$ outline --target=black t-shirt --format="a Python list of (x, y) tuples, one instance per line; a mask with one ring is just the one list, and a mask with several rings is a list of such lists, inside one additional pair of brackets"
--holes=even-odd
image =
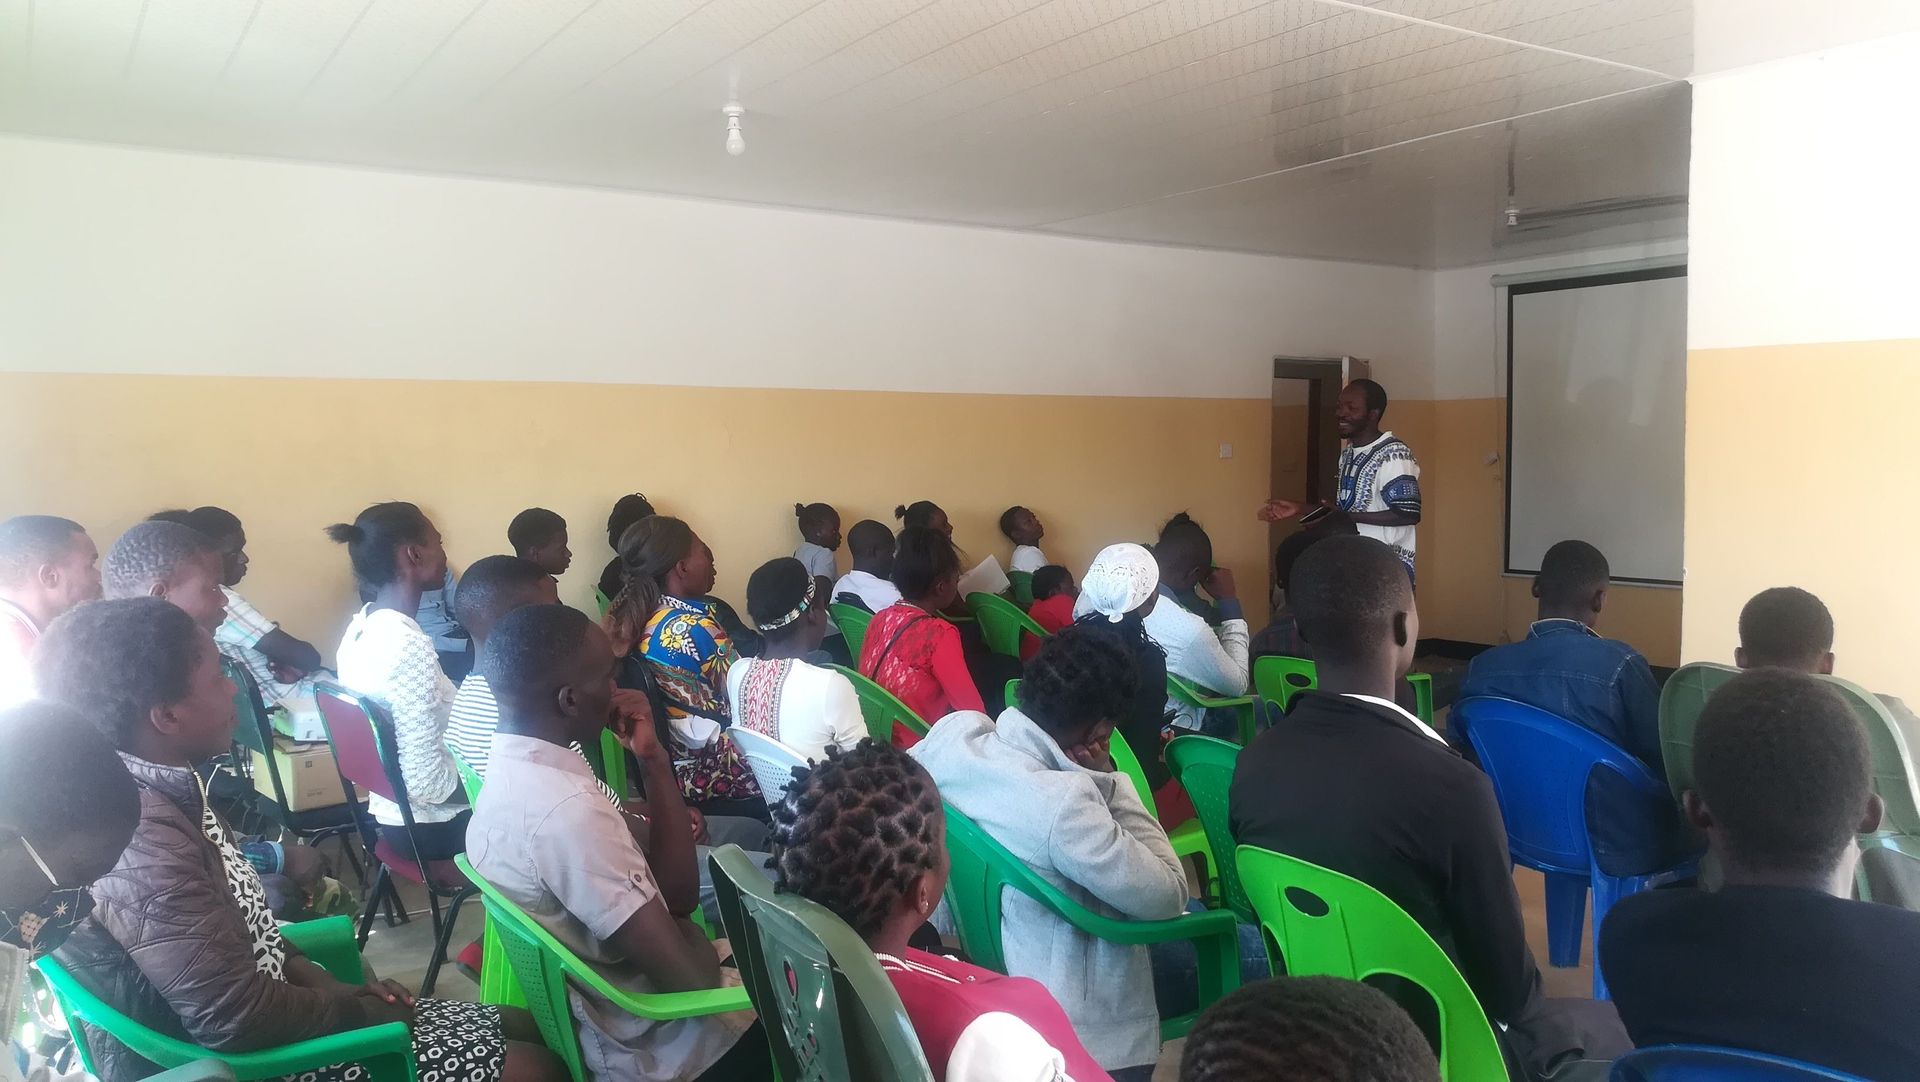
[(1712, 894), (1690, 889), (1655, 890), (1624, 899), (1611, 910), (1600, 935), (1599, 958), (1614, 1001), (1635, 1045), (1693, 1043), (1733, 1047), (1791, 1058), (1885, 1082), (1920, 1078), (1920, 913), (1788, 887), (1731, 887)]

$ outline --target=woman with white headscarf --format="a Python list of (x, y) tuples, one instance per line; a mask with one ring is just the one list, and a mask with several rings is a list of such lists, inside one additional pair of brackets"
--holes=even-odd
[[(1150, 788), (1158, 793), (1172, 780), (1162, 754), (1162, 734), (1168, 722), (1165, 652), (1144, 631), (1144, 620), (1158, 599), (1159, 568), (1153, 556), (1144, 546), (1124, 542), (1101, 549), (1080, 581), (1081, 591), (1074, 608), (1075, 623), (1106, 630), (1131, 654), (1138, 678), (1129, 715), (1115, 724), (1139, 760)], [(1184, 809), (1185, 814), (1172, 820), (1173, 825), (1192, 815), (1190, 802), (1179, 798), (1171, 808), (1162, 807), (1162, 825), (1169, 823), (1169, 810)]]

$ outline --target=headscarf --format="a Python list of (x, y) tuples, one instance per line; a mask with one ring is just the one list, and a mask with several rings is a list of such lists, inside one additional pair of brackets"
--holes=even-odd
[(1073, 610), (1076, 620), (1097, 613), (1110, 623), (1120, 623), (1126, 615), (1145, 604), (1154, 594), (1159, 584), (1159, 568), (1151, 553), (1143, 546), (1132, 543), (1119, 543), (1104, 548), (1097, 554), (1081, 580), (1081, 592)]

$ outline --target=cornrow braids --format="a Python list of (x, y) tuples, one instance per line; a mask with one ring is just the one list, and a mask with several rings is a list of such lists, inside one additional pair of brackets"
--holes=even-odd
[(1179, 1075), (1180, 1082), (1238, 1082), (1245, 1079), (1283, 1079), (1319, 1082), (1440, 1082), (1435, 1052), (1407, 1013), (1384, 993), (1358, 982), (1331, 977), (1281, 977), (1247, 984), (1209, 1007), (1198, 1019), (1184, 1046)]
[(797, 894), (826, 907), (864, 938), (875, 936), (917, 880), (937, 865), (936, 825), (944, 813), (938, 790), (926, 769), (900, 749), (865, 738), (851, 750), (828, 749), (826, 758), (794, 781), (783, 800), (772, 802), (772, 850), (777, 890)]

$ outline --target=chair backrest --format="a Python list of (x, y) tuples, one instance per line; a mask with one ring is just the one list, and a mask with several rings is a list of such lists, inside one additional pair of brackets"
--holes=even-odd
[(1006, 889), (1018, 890), (1065, 920), (1081, 925), (1096, 917), (1042, 877), (949, 803), (945, 804), (950, 871), (946, 900), (964, 950), (974, 964), (1003, 973), (1007, 972), (1002, 935), (1002, 896)]
[(1109, 741), (1109, 751), (1117, 770), (1127, 776), (1149, 814), (1158, 817), (1157, 802), (1147, 780), (1139, 759), (1123, 733), (1115, 729)]
[(933, 1075), (920, 1049), (918, 1037), (890, 981), (870, 949), (844, 922), (820, 905), (793, 894), (780, 894), (738, 845), (715, 849), (709, 859), (715, 894), (743, 981), (772, 1049), (778, 1076), (787, 1082), (931, 1082)]
[(1252, 680), (1256, 693), (1262, 698), (1273, 702), (1283, 711), (1289, 709), (1293, 698), (1300, 692), (1317, 687), (1317, 667), (1312, 660), (1295, 657), (1271, 655), (1257, 658), (1253, 661)]
[(1685, 665), (1676, 670), (1662, 687), (1659, 703), (1659, 728), (1665, 773), (1670, 792), (1676, 801), (1693, 783), (1691, 770), (1694, 734), (1700, 714), (1711, 695), (1739, 672), (1734, 667), (1713, 663), (1698, 662)]
[(743, 725), (733, 725), (726, 731), (752, 771), (767, 802), (771, 805), (779, 802), (793, 780), (794, 771), (808, 766), (808, 760), (793, 748)]
[[(1177, 737), (1166, 746), (1165, 753), (1171, 771), (1182, 784), (1194, 806), (1212, 852), (1216, 854), (1231, 854), (1235, 847), (1229, 821), (1229, 790), (1241, 748), (1231, 742), (1197, 734)], [(1240, 879), (1236, 860), (1216, 860), (1222, 900), (1242, 921), (1253, 922), (1255, 915)]]
[(449, 744), (447, 749), (456, 766), (462, 782), (464, 792), (470, 805), (477, 803), (483, 784), (482, 778), (464, 758), (458, 749)]
[(1493, 785), (1506, 827), (1513, 859), (1538, 870), (1586, 876), (1591, 872), (1591, 853), (1585, 817), (1587, 778), (1595, 770), (1611, 771), (1651, 798), (1668, 799), (1664, 785), (1646, 766), (1610, 741), (1572, 722), (1526, 704), (1496, 697), (1471, 697), (1454, 704), (1452, 719), (1456, 729), (1464, 729)]
[(1034, 603), (1031, 572), (1010, 570), (1007, 573), (1014, 602), (1024, 608), (1029, 607)]
[(280, 774), (278, 761), (271, 753), (273, 735), (267, 709), (257, 685), (244, 664), (222, 654), (221, 663), (223, 671), (236, 685), (235, 703), (236, 717), (234, 741), (239, 747), (257, 755), (255, 763), (266, 770), (274, 804), (272, 812), (284, 826), (290, 820), (284, 783)]
[(996, 653), (1015, 658), (1019, 658), (1022, 633), (1032, 634), (1037, 638), (1045, 638), (1050, 634), (1016, 605), (1007, 599), (994, 594), (977, 592), (966, 595), (966, 605), (979, 624), (981, 634), (989, 649)]
[[(392, 747), (391, 728), (377, 704), (348, 689), (324, 685), (316, 687), (315, 697), (339, 771), (344, 781), (392, 801), (404, 810), (409, 808), (404, 781), (391, 766), (387, 749)], [(351, 802), (354, 795), (349, 788), (347, 795)]]
[(747, 1009), (750, 1004), (744, 988), (723, 988), (674, 993), (642, 994), (617, 988), (475, 872), (465, 854), (455, 856), (455, 865), (480, 891), (491, 929), (496, 929), (530, 1011), (539, 1025), (545, 1045), (563, 1058), (575, 1082), (588, 1082), (566, 989), (570, 983), (609, 1001), (614, 1009), (658, 1020), (701, 1016)]
[(1878, 697), (1859, 686), (1838, 677), (1822, 676), (1821, 680), (1837, 691), (1861, 721), (1866, 730), (1872, 758), (1874, 788), (1886, 805), (1883, 829), (1903, 835), (1920, 835), (1920, 794), (1916, 790), (1911, 749), (1902, 728)]
[(624, 799), (629, 795), (628, 784), (628, 752), (611, 729), (602, 731), (600, 739), (596, 742), (587, 742), (582, 745), (582, 751), (596, 777)]
[(600, 588), (596, 586), (594, 592), (594, 596), (599, 616), (604, 617), (612, 602)]
[(857, 663), (861, 655), (867, 629), (873, 617), (872, 613), (853, 605), (835, 602), (827, 606), (830, 618), (845, 640), (853, 659)]
[(1614, 1063), (1610, 1077), (1611, 1082), (1817, 1082), (1867, 1082), (1860, 1077), (1788, 1059), (1742, 1050), (1693, 1045), (1669, 1045), (1644, 1048), (1631, 1052)]
[(896, 725), (915, 735), (925, 735), (930, 726), (888, 690), (854, 669), (834, 664), (830, 667), (847, 677), (854, 687), (870, 737), (879, 743), (897, 743), (895, 731)]
[(1363, 882), (1295, 858), (1245, 845), (1235, 851), (1239, 872), (1272, 951), (1277, 949), (1276, 970), (1297, 976), (1333, 976), (1356, 981), (1391, 975), (1422, 987), (1438, 1008), (1442, 1077), (1449, 1082), (1480, 1082), (1507, 1078), (1503, 1054), (1486, 1015), (1458, 969), (1426, 931), (1392, 901)]

